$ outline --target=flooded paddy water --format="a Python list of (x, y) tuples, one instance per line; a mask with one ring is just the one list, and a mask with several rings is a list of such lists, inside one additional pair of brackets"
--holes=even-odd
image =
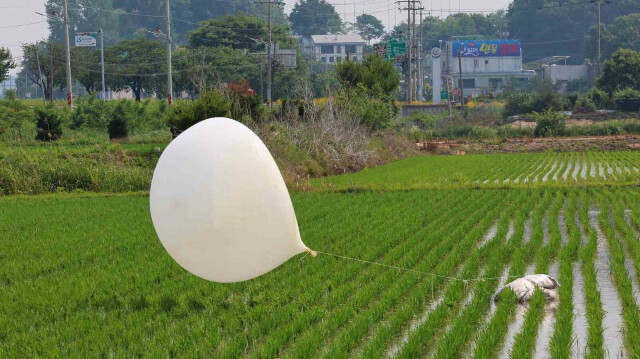
[(599, 211), (592, 208), (589, 212), (589, 218), (590, 224), (596, 232), (597, 238), (597, 251), (595, 265), (597, 277), (597, 286), (601, 296), (602, 305), (605, 312), (603, 322), (605, 353), (612, 358), (617, 358), (626, 357), (622, 329), (623, 322), (622, 313), (622, 304), (618, 293), (615, 287), (611, 273), (610, 252), (609, 245), (598, 220)]

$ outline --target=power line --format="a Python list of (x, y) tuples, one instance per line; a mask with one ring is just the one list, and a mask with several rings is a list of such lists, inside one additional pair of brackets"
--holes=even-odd
[(43, 20), (41, 21), (29, 23), (21, 24), (14, 25), (0, 26), (0, 29), (10, 28), (14, 28), (28, 26), (43, 23), (48, 22), (45, 20)]

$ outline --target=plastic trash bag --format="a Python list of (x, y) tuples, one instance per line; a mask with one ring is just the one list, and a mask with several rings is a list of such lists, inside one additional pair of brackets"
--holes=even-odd
[(493, 299), (498, 300), (500, 293), (507, 288), (513, 290), (516, 295), (518, 302), (528, 302), (531, 298), (536, 290), (541, 290), (548, 301), (554, 301), (558, 299), (558, 295), (557, 288), (560, 286), (556, 279), (546, 274), (535, 274), (529, 275), (517, 279), (507, 284), (496, 293)]

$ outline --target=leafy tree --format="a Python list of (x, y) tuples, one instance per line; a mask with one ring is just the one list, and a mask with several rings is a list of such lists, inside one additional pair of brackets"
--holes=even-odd
[(362, 69), (361, 80), (365, 87), (371, 90), (378, 86), (383, 95), (390, 95), (398, 89), (400, 80), (400, 76), (393, 63), (376, 56), (366, 56), (361, 65)]
[(332, 71), (330, 71), (323, 73), (311, 73), (311, 79), (314, 93), (316, 97), (327, 97), (335, 92), (339, 88), (340, 84), (337, 77), (336, 73)]
[[(640, 13), (634, 13), (616, 18), (613, 23), (601, 25), (601, 55), (603, 59), (611, 57), (614, 52), (620, 48), (630, 49), (640, 51)], [(597, 54), (597, 26), (592, 26), (589, 30), (585, 38), (585, 56), (595, 61)]]
[[(64, 63), (65, 54), (63, 45), (38, 42), (31, 44), (24, 44), (22, 47), (23, 52), (22, 67), (31, 81), (42, 89), (47, 99), (51, 98), (51, 95), (56, 87), (62, 88), (66, 86), (66, 81)], [(53, 77), (53, 86), (50, 82)]]
[[(189, 43), (192, 47), (217, 47), (224, 46), (236, 49), (246, 49), (252, 52), (265, 51), (265, 42), (268, 41), (268, 31), (266, 22), (263, 20), (254, 16), (240, 15), (226, 15), (221, 17), (204, 21), (200, 23), (200, 27), (188, 33)], [(294, 46), (294, 42), (289, 35), (289, 29), (283, 26), (276, 25), (272, 27), (272, 38), (274, 42), (279, 43), (281, 48), (290, 48)]]
[(305, 36), (327, 34), (333, 34), (341, 32), (342, 28), (342, 21), (334, 6), (324, 0), (302, 0), (295, 4), (290, 15), (290, 20), (292, 24), (292, 29), (296, 34)]
[[(95, 32), (103, 28), (104, 34), (105, 44), (111, 45), (115, 44), (122, 38), (130, 37), (131, 33), (127, 36), (125, 35), (129, 29), (120, 29), (127, 23), (126, 18), (143, 18), (139, 16), (121, 16), (118, 12), (112, 5), (113, 1), (109, 0), (68, 0), (68, 5), (70, 29), (70, 35), (73, 36), (73, 32)], [(45, 6), (50, 32), (50, 38), (57, 43), (63, 43), (65, 37), (64, 36), (63, 6), (64, 0), (47, 0)]]
[[(522, 39), (524, 57), (525, 62), (531, 61), (554, 55), (566, 55), (571, 56), (570, 63), (583, 63), (585, 52), (585, 42), (581, 41), (587, 34), (589, 27), (596, 23), (595, 3), (591, 1), (561, 0), (514, 0), (509, 7), (507, 16), (509, 23), (510, 37)], [(601, 18), (603, 23), (611, 23), (616, 17), (632, 13), (640, 12), (640, 3), (636, 0), (618, 0), (601, 6)]]
[(618, 49), (613, 55), (611, 59), (604, 62), (604, 66), (601, 77), (598, 79), (597, 83), (600, 88), (612, 95), (615, 90), (626, 88), (640, 89), (640, 52), (627, 49)]
[(373, 39), (381, 37), (384, 33), (385, 28), (381, 21), (373, 15), (366, 14), (358, 15), (355, 27), (358, 32), (363, 38), (369, 42)]
[(165, 45), (159, 41), (151, 41), (144, 38), (139, 38), (134, 40), (123, 40), (119, 45), (108, 48), (105, 55), (110, 61), (106, 71), (108, 72), (107, 82), (110, 88), (117, 91), (122, 90), (131, 90), (135, 97), (136, 101), (140, 101), (143, 92), (161, 92), (165, 83), (167, 78), (166, 71), (166, 57), (167, 55)]
[(0, 81), (4, 81), (7, 77), (9, 70), (15, 68), (16, 66), (15, 62), (13, 61), (12, 56), (9, 49), (0, 47)]
[(336, 65), (335, 70), (339, 82), (345, 91), (347, 98), (350, 98), (352, 89), (359, 83), (362, 81), (362, 66), (354, 61), (345, 61)]
[(399, 87), (400, 76), (394, 66), (391, 62), (375, 56), (367, 56), (361, 64), (350, 61), (343, 62), (336, 65), (336, 72), (340, 83), (343, 87), (348, 98), (350, 98), (352, 89), (361, 84), (368, 93), (368, 95), (374, 98), (381, 98), (391, 95)]
[(83, 85), (87, 93), (93, 94), (94, 93), (101, 89), (101, 67), (100, 50), (91, 48), (75, 47), (71, 48), (72, 68), (72, 76), (76, 79)]
[(617, 90), (614, 93), (613, 98), (617, 108), (623, 111), (636, 112), (640, 110), (640, 91), (628, 87), (623, 89)]
[(537, 112), (550, 111), (558, 111), (563, 110), (563, 103), (558, 93), (554, 91), (546, 91), (534, 96), (531, 102), (531, 111)]

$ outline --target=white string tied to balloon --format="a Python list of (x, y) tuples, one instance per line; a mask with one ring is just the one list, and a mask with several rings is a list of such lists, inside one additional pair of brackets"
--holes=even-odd
[[(498, 280), (504, 279), (505, 277), (477, 277), (465, 278), (454, 276), (441, 275), (436, 273), (428, 272), (392, 265), (385, 264), (341, 255), (315, 250), (317, 251), (313, 251), (309, 249), (309, 253), (314, 257), (316, 256), (313, 253), (325, 255), (347, 260), (378, 266), (401, 271), (419, 274), (421, 275), (434, 277), (443, 279), (461, 281), (465, 283), (465, 285), (470, 281), (475, 281)], [(515, 278), (519, 276), (507, 276), (506, 278)], [(301, 260), (305, 257), (303, 256)]]

